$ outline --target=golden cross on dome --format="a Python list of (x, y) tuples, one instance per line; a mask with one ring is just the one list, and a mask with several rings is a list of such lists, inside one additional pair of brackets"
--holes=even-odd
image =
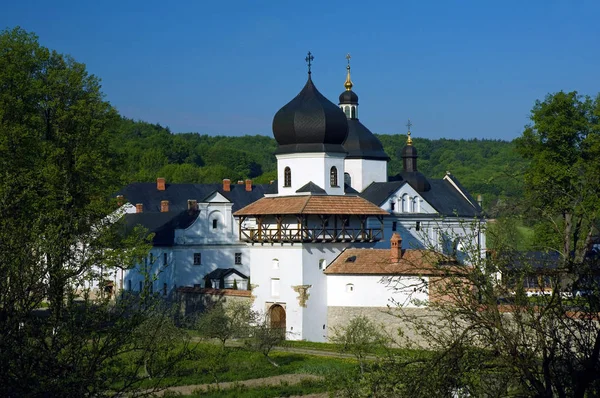
[(311, 53), (310, 51), (309, 51), (305, 60), (307, 62), (308, 66), (308, 73), (311, 74), (311, 64), (314, 59), (314, 57)]
[(406, 125), (408, 129), (407, 136), (407, 145), (412, 145), (412, 141), (410, 127), (411, 129), (412, 124), (409, 118), (408, 121)]
[(353, 85), (350, 75), (350, 61), (351, 57), (349, 53), (348, 53), (345, 58), (347, 59), (348, 63), (347, 68), (346, 66), (347, 72), (347, 76), (344, 85), (347, 91), (349, 91), (352, 89)]
[(350, 63), (351, 55), (348, 53), (345, 58), (346, 58), (348, 62), (348, 66)]

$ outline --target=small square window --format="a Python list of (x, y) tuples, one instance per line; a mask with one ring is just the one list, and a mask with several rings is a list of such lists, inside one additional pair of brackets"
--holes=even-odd
[(235, 253), (235, 265), (241, 265), (242, 263), (242, 253)]
[(392, 231), (397, 231), (397, 222), (395, 221), (393, 222), (392, 223)]
[(194, 265), (201, 265), (201, 253), (194, 253), (193, 262)]
[(213, 219), (212, 222), (212, 227), (213, 229), (217, 229), (218, 225), (218, 221), (217, 219)]

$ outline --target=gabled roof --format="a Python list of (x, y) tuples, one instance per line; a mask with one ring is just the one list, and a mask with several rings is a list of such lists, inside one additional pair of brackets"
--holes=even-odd
[(228, 268), (226, 269), (218, 268), (209, 273), (205, 276), (205, 279), (219, 279), (224, 278), (229, 275), (233, 273), (234, 274), (236, 274), (244, 279), (248, 279), (248, 277), (239, 271), (234, 268)]
[(414, 250), (408, 249), (402, 250), (402, 258), (397, 262), (392, 262), (390, 249), (367, 249), (347, 248), (325, 269), (324, 273), (330, 275), (341, 274), (368, 275), (440, 275), (450, 271), (460, 271), (459, 263), (454, 259), (443, 254), (428, 250)]
[(265, 197), (257, 201), (234, 213), (234, 216), (280, 215), (299, 215), (303, 214), (344, 215), (384, 216), (389, 214), (388, 213), (372, 203), (358, 196), (327, 196), (315, 195), (303, 196), (298, 196), (276, 197)]
[(152, 241), (154, 246), (169, 246), (174, 244), (174, 233), (175, 229), (184, 229), (190, 226), (198, 216), (198, 211), (186, 211), (178, 212), (138, 213), (125, 214), (123, 218), (126, 232), (131, 232), (135, 227), (139, 225), (145, 228), (150, 232), (155, 234)]
[[(477, 203), (453, 176), (452, 181), (462, 190), (462, 194), (450, 181), (443, 179), (428, 179), (431, 186), (430, 190), (418, 193), (419, 195), (433, 207), (440, 215), (449, 216), (469, 217), (469, 218), (481, 216), (482, 210)], [(379, 206), (381, 206), (387, 199), (398, 191), (402, 186), (408, 182), (400, 180), (401, 181), (379, 182), (373, 182), (359, 195)]]
[(245, 191), (245, 184), (231, 184), (229, 192), (224, 191), (222, 184), (218, 183), (210, 184), (166, 184), (166, 189), (163, 191), (159, 191), (155, 183), (133, 183), (128, 185), (116, 193), (116, 195), (124, 195), (125, 201), (134, 205), (139, 203), (143, 204), (144, 212), (156, 213), (161, 211), (161, 200), (169, 200), (169, 209), (175, 212), (179, 212), (187, 210), (187, 201), (191, 199), (201, 202), (214, 193), (217, 192), (233, 203), (233, 211), (240, 209), (264, 196), (265, 190), (270, 185), (253, 185), (251, 191)]
[(319, 186), (311, 181), (310, 182), (306, 184), (302, 187), (297, 190), (296, 193), (306, 193), (315, 194), (326, 195), (327, 193), (324, 189)]

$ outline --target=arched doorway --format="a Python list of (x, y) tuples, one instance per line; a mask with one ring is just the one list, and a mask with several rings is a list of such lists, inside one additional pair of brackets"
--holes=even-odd
[(285, 334), (286, 328), (286, 313), (284, 308), (280, 304), (276, 304), (271, 306), (269, 310), (270, 325), (272, 329), (277, 329), (281, 330), (281, 332)]

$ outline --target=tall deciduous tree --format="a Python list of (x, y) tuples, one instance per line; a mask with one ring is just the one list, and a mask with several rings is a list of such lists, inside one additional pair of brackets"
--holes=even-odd
[[(156, 308), (148, 294), (144, 300), (123, 300), (113, 303), (103, 300), (91, 301), (85, 281), (94, 276), (97, 267), (127, 267), (146, 253), (149, 247), (143, 231), (124, 238), (108, 215), (117, 207), (109, 195), (120, 185), (116, 158), (109, 149), (109, 127), (118, 119), (115, 110), (103, 99), (99, 79), (87, 73), (85, 65), (40, 45), (36, 36), (19, 28), (0, 33), (0, 169), (3, 173), (0, 188), (0, 364), (0, 396), (97, 396), (109, 391), (116, 395), (139, 385), (140, 374), (132, 364), (121, 366), (128, 357), (123, 353), (137, 351), (143, 358), (147, 351), (137, 342), (133, 332)], [(147, 325), (147, 335), (161, 335), (153, 331), (161, 325)], [(39, 311), (46, 303), (50, 309)]]
[(598, 128), (598, 112), (600, 101), (581, 96), (576, 92), (560, 92), (546, 96), (545, 101), (537, 101), (531, 112), (532, 124), (528, 125), (522, 135), (517, 141), (517, 149), (530, 163), (525, 175), (525, 191), (532, 210), (552, 225), (555, 234), (560, 237), (561, 247), (555, 247), (563, 256), (567, 260), (581, 261), (597, 229), (600, 212), (600, 202), (598, 192), (600, 185), (600, 132)]

